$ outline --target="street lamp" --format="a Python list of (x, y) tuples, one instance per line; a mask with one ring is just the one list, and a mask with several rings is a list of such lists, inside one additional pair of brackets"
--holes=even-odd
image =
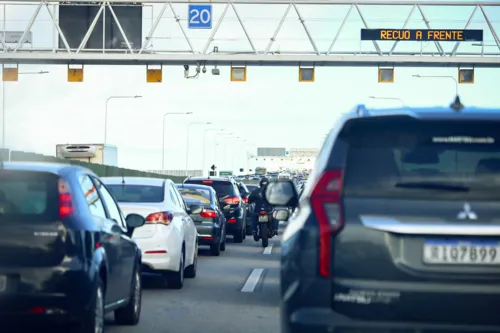
[(164, 114), (162, 120), (162, 128), (163, 126), (162, 133), (162, 170), (165, 170), (164, 164), (165, 158), (165, 120), (167, 115), (190, 115), (194, 113), (192, 112), (183, 112), (185, 113), (177, 112), (168, 112)]
[(186, 158), (185, 165), (186, 177), (187, 175), (188, 169), (189, 151), (189, 145), (190, 133), (190, 129), (192, 125), (208, 125), (213, 124), (210, 122), (193, 122), (188, 124), (187, 132), (186, 147)]
[(134, 98), (132, 99), (138, 98), (142, 98), (142, 96), (136, 95), (132, 96), (111, 96), (107, 98), (105, 108), (105, 120), (104, 139), (104, 144), (108, 143), (107, 142), (107, 128), (108, 110), (108, 104), (111, 99), (127, 99)]
[[(6, 148), (6, 142), (5, 144), (6, 138), (6, 121), (5, 102), (6, 98), (5, 89), (5, 81), (3, 81), (2, 84), (2, 148)], [(47, 74), (50, 72), (41, 70), (40, 71), (34, 72), (21, 72), (17, 74), (19, 75), (38, 75)]]
[(405, 106), (404, 102), (399, 98), (391, 97), (383, 97), (373, 96), (369, 96), (370, 99), (383, 100), (394, 100), (398, 101), (404, 106)]
[(419, 78), (444, 78), (451, 79), (455, 82), (456, 94), (454, 95), (458, 96), (458, 87), (459, 83), (457, 79), (455, 77), (451, 76), (430, 76), (415, 74), (417, 75), (412, 75), (412, 77)]
[(225, 130), (223, 129), (206, 129), (204, 133), (203, 140), (203, 144), (202, 161), (202, 176), (204, 176), (205, 165), (206, 147), (206, 137), (207, 133), (213, 131), (217, 131), (221, 132)]
[(214, 162), (217, 167), (218, 164), (217, 160), (218, 158), (217, 154), (218, 146), (218, 140), (219, 136), (231, 136), (234, 134), (231, 132), (229, 133), (219, 133), (215, 135), (214, 140), (215, 145), (214, 148)]

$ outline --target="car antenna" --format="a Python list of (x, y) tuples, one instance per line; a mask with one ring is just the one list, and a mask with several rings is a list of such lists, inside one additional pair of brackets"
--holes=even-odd
[(464, 105), (461, 103), (459, 95), (458, 94), (455, 98), (455, 99), (451, 105), (450, 103), (450, 109), (451, 107), (454, 111), (459, 112), (463, 109), (464, 109)]

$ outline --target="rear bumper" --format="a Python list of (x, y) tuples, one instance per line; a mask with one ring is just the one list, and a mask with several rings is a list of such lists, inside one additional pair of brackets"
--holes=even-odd
[(218, 242), (220, 237), (220, 229), (214, 222), (213, 224), (201, 225), (203, 224), (196, 225), (196, 229), (198, 234), (198, 244), (202, 246), (209, 246)]
[[(301, 333), (305, 332), (312, 333), (329, 333), (333, 332), (352, 333), (358, 332), (362, 329), (364, 333), (377, 333), (387, 330), (401, 330), (402, 333), (422, 333), (439, 331), (440, 333), (465, 332), (475, 333), (488, 332), (500, 332), (500, 326), (482, 326), (460, 325), (446, 324), (424, 323), (397, 322), (361, 321), (352, 319), (337, 313), (330, 309), (326, 308), (302, 308), (288, 314), (285, 306), (281, 306), (281, 333)], [(461, 316), (467, 314), (457, 314)]]

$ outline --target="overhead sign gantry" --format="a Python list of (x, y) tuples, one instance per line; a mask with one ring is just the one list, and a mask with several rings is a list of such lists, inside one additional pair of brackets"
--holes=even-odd
[[(397, 1), (362, 0), (356, 1), (324, 0), (191, 0), (149, 0), (139, 3), (135, 0), (104, 1), (70, 0), (59, 2), (52, 0), (42, 1), (12, 0), (5, 3), (7, 7), (17, 6), (17, 14), (23, 8), (34, 13), (22, 32), (14, 32), (20, 37), (13, 39), (10, 30), (0, 35), (0, 62), (18, 64), (66, 64), (70, 69), (68, 80), (78, 82), (83, 81), (83, 66), (88, 64), (109, 65), (146, 65), (149, 82), (162, 82), (161, 70), (164, 65), (196, 66), (198, 74), (202, 66), (215, 66), (211, 73), (218, 73), (217, 66), (232, 66), (231, 77), (232, 81), (245, 81), (247, 66), (299, 66), (299, 81), (314, 82), (314, 68), (321, 66), (376, 66), (383, 70), (399, 66), (500, 67), (500, 39), (490, 19), (491, 11), (500, 9), (500, 2), (462, 1)], [(459, 7), (466, 12), (461, 29), (433, 29), (432, 22), (426, 15), (426, 11), (445, 10), (449, 12)], [(302, 31), (307, 47), (285, 49), (280, 46), (280, 35), (286, 22), (294, 22)], [(241, 33), (240, 38), (220, 38), (225, 21), (235, 21)], [(319, 13), (342, 13), (345, 17), (321, 18), (331, 27), (318, 32), (311, 28), (318, 19)], [(261, 23), (253, 30), (248, 27), (260, 18), (270, 20), (264, 13), (275, 12), (276, 24), (272, 25)], [(352, 36), (353, 28), (346, 27), (354, 20), (360, 23), (355, 43), (341, 43)], [(52, 22), (53, 32), (46, 29), (42, 32), (37, 20), (48, 21)], [(171, 32), (177, 28), (185, 45), (176, 44)], [(377, 22), (371, 22), (369, 17), (370, 11), (377, 11)], [(412, 28), (417, 21), (426, 29)], [(474, 21), (477, 17), (481, 20), (480, 26)], [(146, 18), (145, 11), (152, 13)], [(191, 77), (188, 70), (185, 77)], [(432, 50), (427, 45), (435, 45)]]

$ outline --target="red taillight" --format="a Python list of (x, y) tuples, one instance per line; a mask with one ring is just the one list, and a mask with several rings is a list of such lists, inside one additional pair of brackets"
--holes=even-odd
[(39, 314), (45, 313), (45, 308), (43, 307), (34, 307), (30, 309), (31, 314), (32, 313)]
[(235, 223), (237, 221), (236, 218), (232, 218), (226, 221), (229, 223)]
[(261, 210), (260, 215), (264, 215), (267, 213), (264, 211), (262, 211)]
[(59, 179), (58, 187), (59, 195), (59, 215), (60, 219), (63, 219), (69, 217), (73, 212), (74, 211), (72, 203), (72, 198), (70, 192), (68, 183), (62, 179)]
[(329, 277), (331, 272), (331, 248), (332, 234), (339, 231), (343, 225), (342, 206), (341, 197), (343, 174), (342, 170), (331, 170), (324, 173), (316, 184), (310, 196), (311, 204), (317, 218), (319, 226), (319, 272), (321, 277)]
[(216, 216), (217, 216), (215, 211), (208, 209), (204, 209), (200, 214), (201, 217), (204, 218), (216, 218)]
[(156, 212), (158, 213), (153, 213), (148, 215), (146, 218), (145, 224), (161, 224), (168, 225), (172, 222), (173, 218), (173, 214), (172, 214), (168, 212)]
[(238, 205), (240, 203), (240, 199), (237, 197), (232, 197), (224, 199), (224, 202), (227, 204), (234, 205)]
[(244, 203), (248, 204), (248, 198), (246, 197), (242, 199)]
[(168, 252), (164, 250), (153, 250), (151, 251), (146, 251), (145, 254), (165, 254)]
[(211, 180), (203, 180), (202, 183), (205, 184), (213, 184), (213, 181)]

